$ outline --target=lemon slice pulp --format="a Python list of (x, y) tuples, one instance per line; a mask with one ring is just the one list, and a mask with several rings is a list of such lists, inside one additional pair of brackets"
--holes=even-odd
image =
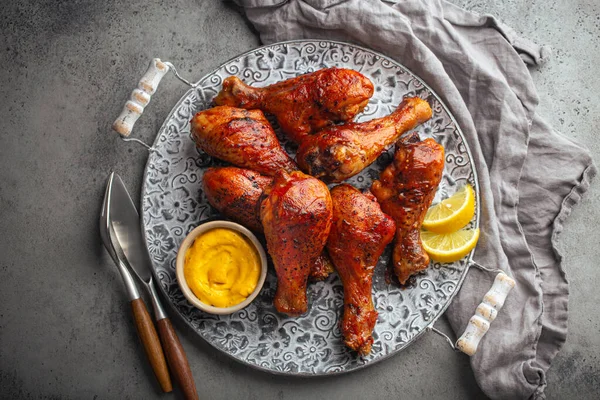
[(479, 236), (479, 228), (475, 229), (462, 229), (454, 232), (442, 234), (428, 231), (421, 231), (421, 238), (425, 249), (432, 259), (439, 262), (448, 263), (460, 260), (468, 254), (476, 246)]
[(426, 229), (432, 232), (441, 233), (451, 233), (463, 228), (471, 221), (475, 213), (475, 194), (472, 185), (468, 184), (458, 190), (454, 195), (429, 208), (422, 225)]

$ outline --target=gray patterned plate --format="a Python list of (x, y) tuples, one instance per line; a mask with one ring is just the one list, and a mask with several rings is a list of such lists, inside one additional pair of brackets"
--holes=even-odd
[[(235, 74), (251, 85), (262, 86), (322, 68), (335, 66), (355, 69), (370, 78), (375, 86), (375, 93), (368, 106), (357, 120), (362, 121), (386, 115), (392, 112), (404, 96), (418, 96), (429, 101), (433, 110), (433, 118), (416, 130), (424, 137), (431, 137), (443, 145), (446, 151), (446, 167), (435, 200), (451, 195), (458, 186), (470, 182), (478, 193), (476, 174), (467, 144), (459, 128), (447, 109), (422, 80), (397, 62), (366, 49), (343, 43), (327, 41), (293, 41), (266, 46), (246, 53), (226, 63), (198, 81), (198, 87), (187, 92), (175, 106), (159, 131), (147, 163), (142, 194), (143, 226), (148, 249), (162, 290), (179, 314), (199, 335), (216, 348), (236, 359), (253, 367), (280, 374), (312, 376), (346, 372), (364, 367), (400, 351), (412, 342), (443, 313), (458, 290), (466, 273), (468, 259), (445, 265), (433, 263), (427, 271), (412, 280), (408, 288), (401, 289), (395, 284), (386, 284), (384, 277), (385, 266), (390, 257), (389, 248), (375, 270), (373, 296), (379, 316), (374, 333), (375, 340), (370, 356), (361, 358), (344, 346), (339, 325), (343, 302), (343, 288), (336, 274), (321, 282), (311, 284), (308, 291), (309, 313), (297, 318), (287, 317), (276, 312), (272, 304), (276, 283), (274, 271), (270, 270), (262, 292), (253, 303), (243, 310), (228, 316), (209, 315), (194, 308), (185, 299), (176, 282), (175, 269), (176, 252), (185, 235), (204, 220), (218, 215), (207, 202), (201, 188), (202, 176), (207, 167), (223, 164), (198, 150), (190, 138), (190, 120), (196, 112), (211, 107), (211, 101), (219, 91), (224, 78)], [(361, 189), (369, 187), (371, 182), (390, 161), (392, 150), (380, 156), (376, 162), (348, 182)], [(296, 148), (281, 136), (276, 122), (271, 120), (286, 150), (293, 156)], [(477, 226), (479, 219), (479, 207), (472, 225)]]

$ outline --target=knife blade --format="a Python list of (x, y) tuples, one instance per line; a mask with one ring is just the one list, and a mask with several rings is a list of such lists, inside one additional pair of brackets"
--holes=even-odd
[(159, 335), (166, 355), (168, 364), (186, 399), (198, 399), (197, 393), (192, 373), (184, 350), (173, 327), (171, 322), (163, 308), (154, 285), (150, 264), (150, 260), (142, 234), (139, 214), (121, 178), (115, 172), (110, 195), (112, 228), (115, 234), (115, 246), (120, 247), (130, 267), (134, 273), (144, 285), (152, 301)]

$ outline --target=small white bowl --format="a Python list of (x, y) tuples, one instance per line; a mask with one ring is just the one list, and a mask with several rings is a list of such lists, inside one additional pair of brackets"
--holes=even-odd
[[(231, 314), (244, 308), (250, 304), (257, 296), (263, 287), (267, 272), (267, 257), (264, 249), (256, 237), (251, 231), (239, 224), (233, 222), (222, 220), (207, 222), (200, 225), (190, 232), (183, 241), (178, 251), (176, 262), (176, 275), (179, 286), (187, 300), (197, 308), (208, 313), (220, 315)], [(189, 287), (185, 279), (184, 274), (185, 253), (198, 236), (214, 228), (225, 228), (237, 231), (249, 239), (259, 253), (261, 264), (261, 273), (255, 290), (242, 302), (236, 305), (229, 307), (217, 307), (204, 303), (197, 298)]]

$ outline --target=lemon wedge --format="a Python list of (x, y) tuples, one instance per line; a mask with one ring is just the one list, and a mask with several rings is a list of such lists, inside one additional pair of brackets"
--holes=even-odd
[(432, 232), (441, 233), (449, 233), (454, 232), (466, 226), (471, 220), (475, 213), (475, 194), (472, 185), (468, 184), (461, 188), (452, 196), (429, 208), (424, 220), (422, 227)]
[(432, 259), (439, 262), (448, 263), (460, 260), (468, 254), (476, 246), (479, 236), (479, 228), (475, 229), (463, 229), (450, 233), (443, 234), (427, 231), (421, 231), (421, 238), (425, 249)]

